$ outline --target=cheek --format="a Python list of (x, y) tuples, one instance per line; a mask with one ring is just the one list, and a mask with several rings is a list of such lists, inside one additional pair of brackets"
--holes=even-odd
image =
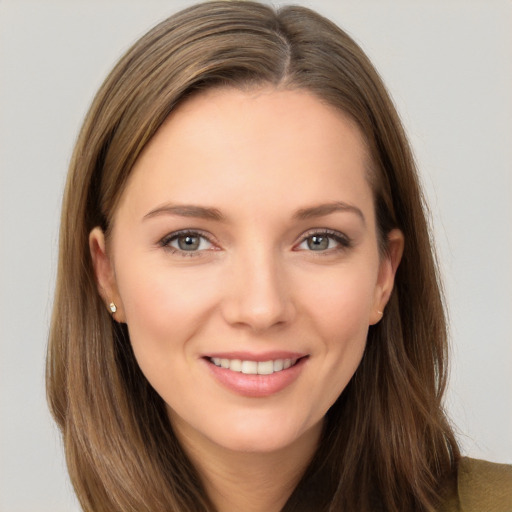
[(180, 351), (204, 322), (204, 318), (209, 314), (216, 300), (215, 291), (218, 287), (214, 285), (213, 279), (200, 271), (190, 272), (170, 269), (167, 265), (141, 265), (140, 267), (127, 265), (117, 270), (119, 289), (133, 348), (139, 360), (143, 358), (149, 361), (158, 360), (158, 356), (171, 351)]
[(331, 331), (331, 337), (337, 338), (340, 333), (349, 334), (350, 331), (357, 332), (367, 332), (370, 316), (373, 309), (374, 294), (376, 283), (376, 273), (372, 267), (363, 266), (359, 268), (342, 268), (328, 274), (321, 280), (307, 280), (302, 287), (303, 302), (308, 303), (308, 308), (322, 329)]
[(321, 394), (327, 407), (331, 406), (349, 382), (360, 363), (366, 344), (370, 318), (373, 308), (373, 296), (376, 280), (376, 273), (367, 267), (340, 269), (331, 275), (329, 280), (324, 280), (324, 286), (320, 287), (310, 285), (302, 291), (307, 293), (311, 323), (311, 327), (319, 336), (320, 342), (316, 348), (318, 354), (323, 354), (322, 367), (318, 374), (325, 376), (322, 380), (323, 390)]

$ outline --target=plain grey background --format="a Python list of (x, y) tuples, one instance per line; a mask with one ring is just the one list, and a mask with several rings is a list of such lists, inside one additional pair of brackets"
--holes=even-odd
[[(445, 281), (453, 347), (452, 375), (446, 406), (460, 433), (459, 437), (466, 455), (512, 463), (512, 232), (510, 228), (512, 217), (512, 2), (505, 0), (313, 0), (293, 2), (311, 6), (343, 26), (365, 49), (387, 83), (411, 138), (432, 212), (432, 219)], [(47, 412), (44, 387), (44, 357), (56, 268), (59, 210), (63, 184), (75, 137), (93, 95), (120, 54), (156, 22), (192, 2), (168, 0), (0, 0), (0, 512), (59, 512), (79, 510), (68, 482), (58, 433)]]

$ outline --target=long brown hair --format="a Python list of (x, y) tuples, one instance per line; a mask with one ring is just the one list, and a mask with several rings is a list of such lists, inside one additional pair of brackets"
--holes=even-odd
[(162, 400), (151, 387), (137, 367), (125, 325), (112, 321), (98, 293), (88, 246), (88, 233), (98, 225), (109, 234), (115, 209), (136, 158), (175, 106), (190, 95), (214, 86), (239, 87), (266, 85), (305, 89), (349, 115), (359, 125), (370, 151), (373, 166), (370, 180), (374, 193), (380, 240), (385, 251), (387, 233), (397, 226), (405, 235), (405, 250), (383, 321), (370, 328), (364, 357), (355, 375), (327, 415), (324, 434), (316, 455), (283, 510), (336, 511), (340, 510), (433, 511), (439, 499), (440, 482), (453, 472), (460, 452), (441, 406), (446, 379), (447, 334), (440, 285), (414, 161), (398, 115), (375, 69), (357, 44), (334, 24), (307, 8), (288, 6), (277, 10), (249, 1), (217, 1), (191, 6), (157, 25), (125, 54), (100, 88), (82, 127), (71, 162), (62, 209), (58, 274), (47, 361), (47, 389), (51, 410), (62, 431), (71, 480), (85, 512), (214, 511), (195, 470), (173, 434)]

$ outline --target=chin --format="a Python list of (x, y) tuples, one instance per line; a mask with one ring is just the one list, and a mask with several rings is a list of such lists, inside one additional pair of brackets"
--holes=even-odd
[(261, 433), (261, 432), (256, 435), (234, 435), (225, 439), (219, 439), (216, 444), (219, 444), (229, 451), (247, 453), (270, 453), (280, 451), (293, 444), (296, 440), (287, 436), (267, 434), (269, 432)]
[(269, 453), (281, 451), (298, 444), (304, 443), (316, 445), (321, 432), (322, 420), (312, 426), (305, 425), (303, 421), (288, 422), (284, 419), (274, 418), (267, 422), (264, 418), (256, 418), (249, 416), (238, 423), (228, 421), (209, 435), (205, 432), (211, 441), (225, 449), (235, 452), (252, 453)]

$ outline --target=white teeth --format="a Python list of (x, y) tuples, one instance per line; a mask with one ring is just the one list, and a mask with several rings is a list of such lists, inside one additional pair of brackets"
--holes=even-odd
[(257, 374), (258, 372), (258, 363), (255, 361), (242, 361), (242, 367), (241, 372), (245, 374)]
[(242, 371), (242, 361), (237, 359), (233, 359), (235, 360), (230, 360), (230, 362), (229, 369), (233, 371), (240, 372)]
[(287, 369), (294, 365), (297, 361), (297, 359), (281, 359), (259, 362), (247, 360), (244, 360), (220, 358), (215, 357), (210, 359), (212, 363), (219, 367), (233, 371), (251, 375), (267, 375)]
[(280, 359), (273, 362), (273, 371), (275, 372), (283, 370), (284, 366), (284, 360)]
[(268, 361), (264, 362), (259, 362), (257, 366), (257, 373), (261, 375), (268, 375), (273, 373), (274, 371), (274, 365), (273, 361)]

